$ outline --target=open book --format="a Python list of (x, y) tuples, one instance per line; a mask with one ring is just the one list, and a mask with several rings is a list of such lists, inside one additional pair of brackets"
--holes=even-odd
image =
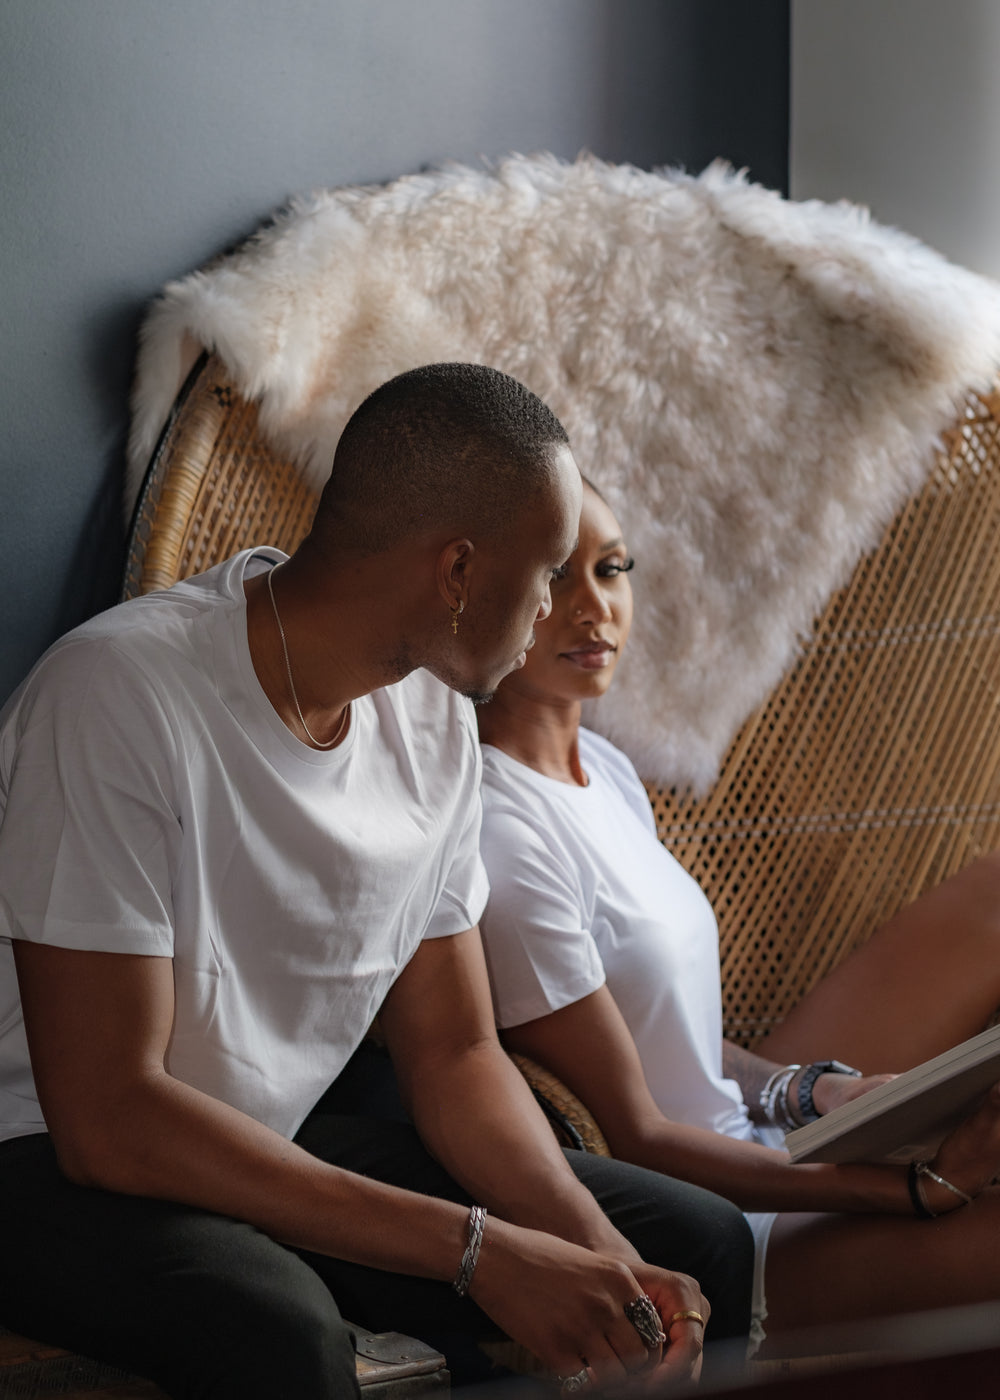
[(795, 1162), (905, 1162), (932, 1157), (942, 1138), (977, 1106), (987, 1089), (1000, 1079), (1000, 1024), (989, 1029), (787, 1135), (786, 1146)]

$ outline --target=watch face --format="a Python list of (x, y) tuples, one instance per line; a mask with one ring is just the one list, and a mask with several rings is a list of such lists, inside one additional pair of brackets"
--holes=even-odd
[(854, 1077), (861, 1077), (862, 1072), (838, 1060), (833, 1060), (821, 1063), (821, 1072), (830, 1072), (847, 1075)]

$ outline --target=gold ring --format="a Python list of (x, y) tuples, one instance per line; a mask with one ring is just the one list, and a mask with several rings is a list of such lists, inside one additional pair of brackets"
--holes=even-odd
[(675, 1312), (668, 1321), (668, 1331), (677, 1321), (688, 1320), (695, 1321), (703, 1327), (706, 1325), (705, 1320), (699, 1312), (692, 1309)]

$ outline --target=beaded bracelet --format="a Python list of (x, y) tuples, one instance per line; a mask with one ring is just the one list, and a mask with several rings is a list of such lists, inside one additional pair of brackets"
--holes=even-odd
[(487, 1214), (486, 1208), (481, 1206), (472, 1206), (470, 1212), (468, 1242), (461, 1261), (458, 1273), (453, 1283), (456, 1293), (463, 1298), (468, 1294), (479, 1257)]

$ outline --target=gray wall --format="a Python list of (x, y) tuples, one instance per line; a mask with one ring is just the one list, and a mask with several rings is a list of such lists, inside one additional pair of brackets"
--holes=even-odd
[(716, 155), (729, 157), (768, 184), (784, 186), (787, 166), (787, 0), (495, 0), (4, 0), (0, 10), (0, 282), (3, 286), (2, 544), (0, 555), (0, 701), (54, 636), (114, 600), (122, 556), (121, 495), (128, 386), (142, 309), (167, 279), (186, 273), (248, 233), (294, 192), (353, 181), (381, 181), (448, 158), (466, 160), (547, 149), (569, 158), (585, 147), (608, 159), (700, 168)]
[(869, 206), (880, 221), (903, 228), (963, 265), (1000, 279), (1000, 183), (997, 179), (997, 153), (1000, 136), (1000, 3), (990, 0), (792, 0), (791, 192), (795, 198), (848, 199)]

